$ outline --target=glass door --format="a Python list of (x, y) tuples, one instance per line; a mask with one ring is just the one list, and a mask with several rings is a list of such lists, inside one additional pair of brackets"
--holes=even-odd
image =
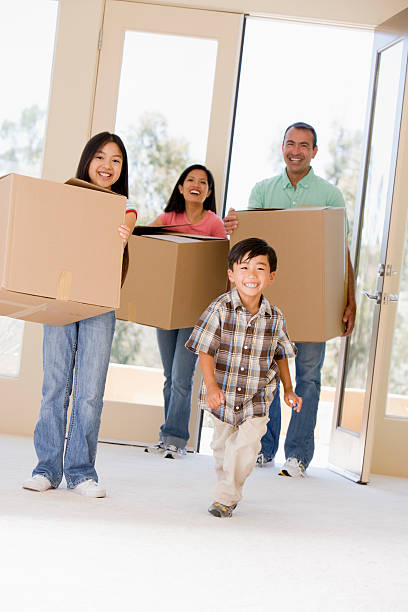
[[(217, 204), (220, 211), (225, 177), (225, 162), (229, 146), (242, 27), (242, 15), (107, 0), (101, 37), (101, 47), (92, 126), (92, 133), (108, 130), (118, 133), (125, 143), (129, 157), (130, 199), (138, 212), (138, 223), (145, 224), (155, 219), (165, 206), (176, 180), (185, 167), (193, 163), (204, 163), (211, 169), (215, 178)], [(157, 441), (158, 430), (163, 418), (163, 403), (162, 396), (163, 376), (154, 328), (141, 326), (128, 322), (118, 322), (114, 340), (107, 386), (101, 437), (144, 443)], [(190, 448), (198, 448), (198, 416), (193, 403), (190, 430)]]
[[(405, 139), (401, 129), (404, 106), (403, 102), (407, 61), (407, 36), (388, 36), (386, 40), (380, 31), (375, 37), (371, 108), (367, 129), (363, 178), (361, 182), (359, 221), (354, 228), (353, 245), (356, 283), (357, 318), (352, 336), (344, 341), (342, 347), (342, 365), (336, 393), (336, 412), (334, 417), (329, 461), (334, 468), (357, 481), (364, 483), (368, 480), (376, 436), (376, 414), (381, 411), (380, 388), (387, 388), (391, 345), (400, 346), (404, 318), (395, 316), (398, 302), (397, 271), (394, 261), (402, 259), (402, 240), (397, 241), (399, 254), (395, 253), (396, 239), (391, 230), (405, 219), (401, 192), (395, 188), (402, 178), (399, 155)], [(402, 387), (392, 388), (392, 395), (398, 394)], [(394, 260), (389, 259), (393, 251)]]

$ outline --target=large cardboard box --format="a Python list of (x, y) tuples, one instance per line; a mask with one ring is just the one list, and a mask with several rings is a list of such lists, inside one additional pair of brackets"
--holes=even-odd
[(342, 318), (346, 301), (347, 265), (345, 208), (336, 207), (301, 207), (287, 210), (267, 209), (237, 212), (239, 227), (231, 236), (231, 247), (240, 240), (251, 237), (258, 237), (267, 241), (276, 250), (278, 262), (277, 272), (274, 282), (266, 289), (265, 294), (269, 301), (280, 308), (286, 317), (289, 335), (294, 342), (310, 341), (321, 342), (340, 335), (344, 332)]
[(203, 311), (211, 301), (226, 290), (227, 278), (227, 257), (229, 246), (228, 240), (224, 240), (184, 235), (165, 235), (131, 236), (129, 243), (129, 251), (130, 263), (126, 281), (121, 293), (121, 306), (117, 314), (118, 318), (165, 329), (173, 329), (189, 327), (194, 325)]
[(116, 228), (124, 221), (126, 198), (76, 179), (70, 180), (78, 186), (59, 183), (13, 174), (0, 178), (0, 315), (59, 326), (99, 314), (119, 307), (120, 296), (121, 265), (123, 248)]

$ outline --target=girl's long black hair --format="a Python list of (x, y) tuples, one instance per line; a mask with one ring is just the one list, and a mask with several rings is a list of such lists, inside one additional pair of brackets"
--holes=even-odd
[[(90, 183), (89, 170), (89, 165), (96, 154), (103, 146), (109, 142), (115, 142), (121, 151), (122, 159), (122, 166), (120, 175), (117, 181), (111, 186), (111, 190), (116, 193), (128, 197), (129, 193), (128, 180), (128, 162), (126, 149), (121, 138), (117, 135), (106, 131), (95, 135), (87, 142), (81, 155), (75, 177)], [(128, 245), (126, 244), (123, 254), (122, 269), (122, 276), (121, 285), (123, 286), (129, 266), (129, 258)]]

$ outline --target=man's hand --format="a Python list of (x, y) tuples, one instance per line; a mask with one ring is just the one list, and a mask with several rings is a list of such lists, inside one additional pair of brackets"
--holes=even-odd
[(235, 213), (235, 209), (231, 208), (230, 208), (226, 216), (223, 221), (225, 230), (228, 235), (231, 235), (235, 229), (237, 229), (238, 225), (238, 221), (237, 217)]
[(356, 311), (356, 306), (355, 302), (347, 305), (344, 312), (343, 317), (343, 322), (345, 326), (345, 330), (341, 337), (350, 335), (353, 330), (355, 321)]
[(215, 409), (225, 403), (225, 398), (223, 393), (221, 389), (217, 385), (213, 385), (207, 388), (206, 397), (206, 402), (207, 406), (211, 409)]

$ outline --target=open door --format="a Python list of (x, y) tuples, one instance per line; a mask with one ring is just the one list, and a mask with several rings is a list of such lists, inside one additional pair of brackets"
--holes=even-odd
[[(378, 27), (374, 40), (373, 61), (371, 84), (371, 101), (366, 128), (363, 167), (360, 189), (360, 203), (354, 230), (352, 250), (356, 280), (357, 315), (355, 328), (351, 337), (344, 340), (342, 345), (340, 375), (337, 390), (329, 462), (333, 469), (361, 483), (368, 482), (373, 457), (377, 456), (375, 471), (408, 476), (407, 460), (408, 418), (404, 419), (403, 410), (404, 400), (405, 386), (396, 389), (393, 382), (387, 391), (393, 347), (401, 346), (400, 336), (403, 332), (401, 318), (408, 316), (405, 299), (405, 309), (399, 309), (399, 290), (406, 282), (402, 269), (406, 236), (406, 222), (407, 206), (402, 194), (407, 190), (407, 150), (408, 128), (406, 85), (408, 30), (408, 9)], [(380, 437), (384, 446), (385, 440), (380, 434), (387, 418), (393, 425), (390, 432), (397, 434), (392, 443), (388, 434), (388, 447), (383, 449), (382, 457), (394, 455), (396, 459), (394, 469), (389, 466), (388, 471), (382, 471), (380, 455), (376, 451)], [(405, 473), (396, 467), (405, 458)], [(395, 412), (387, 417), (388, 408)]]

